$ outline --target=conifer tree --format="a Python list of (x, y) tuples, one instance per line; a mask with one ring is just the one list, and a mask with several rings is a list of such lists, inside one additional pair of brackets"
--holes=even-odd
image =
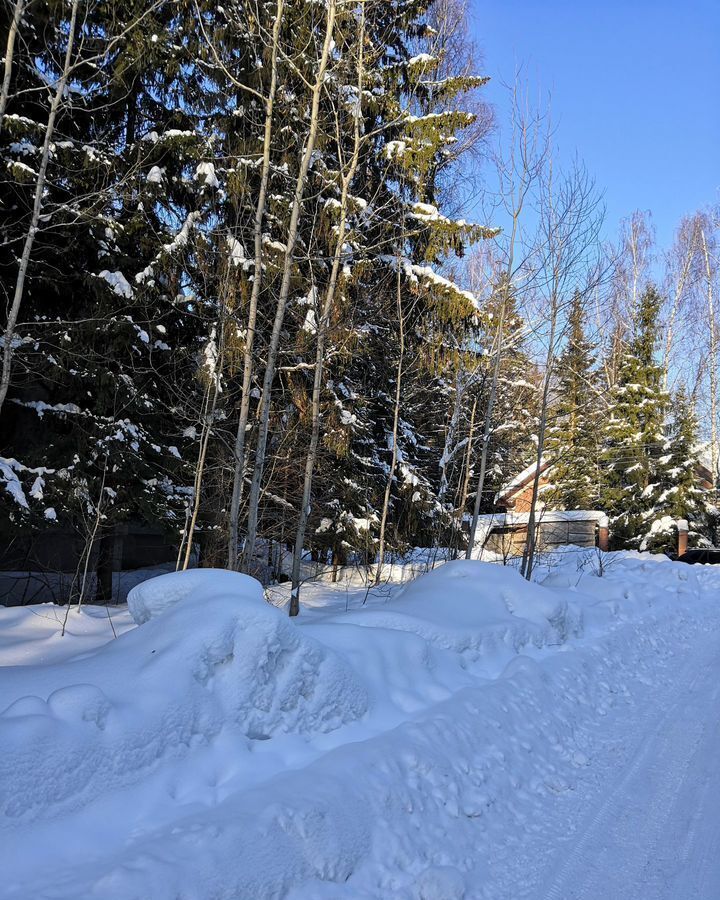
[[(73, 103), (58, 112), (41, 220), (31, 253), (17, 341), (19, 350), (3, 415), (4, 453), (13, 460), (19, 484), (43, 471), (36, 490), (23, 492), (26, 502), (5, 507), (11, 528), (21, 519), (33, 532), (49, 526), (76, 533), (89, 550), (122, 520), (176, 529), (193, 471), (184, 461), (200, 402), (209, 306), (196, 298), (206, 292), (208, 267), (202, 226), (216, 203), (208, 143), (190, 98), (211, 95), (209, 78), (194, 68), (196, 46), (176, 44), (159, 35), (191, 33), (190, 22), (175, 3), (95, 4), (85, 12), (72, 65)], [(29, 159), (27, 181), (19, 180), (15, 163), (1, 188), (14, 197), (3, 226), (11, 249), (26, 219), (39, 147), (33, 141), (47, 112), (41, 93), (26, 89), (53, 69), (38, 55), (21, 54), (8, 103), (11, 143), (3, 147), (3, 155)], [(23, 22), (24, 35), (43, 37), (50, 62), (67, 42), (62, 6), (46, 20), (41, 5), (30, 4)], [(12, 257), (3, 261), (3, 280), (16, 280), (17, 267)], [(198, 77), (206, 84), (198, 95)], [(163, 91), (156, 91), (162, 71)]]
[(662, 371), (655, 358), (659, 335), (658, 319), (662, 298), (654, 286), (649, 285), (641, 296), (635, 322), (635, 332), (631, 340), (623, 346), (616, 384), (612, 387), (605, 425), (602, 459), (603, 480), (601, 498), (603, 507), (610, 517), (612, 542), (615, 547), (639, 547), (652, 519), (662, 490), (660, 479), (666, 439), (664, 427), (669, 398), (662, 388)]
[[(498, 318), (500, 304), (504, 302), (503, 345), (500, 352), (498, 391), (490, 428), (488, 475), (480, 507), (481, 512), (491, 512), (495, 506), (495, 495), (508, 481), (530, 464), (536, 446), (534, 439), (537, 422), (538, 391), (535, 368), (531, 360), (527, 343), (527, 324), (517, 309), (517, 299), (514, 291), (508, 291), (504, 299), (494, 295), (484, 312), (488, 320), (483, 343), (489, 349), (484, 358), (490, 363), (495, 322)], [(483, 396), (490, 387), (491, 374), (480, 388)]]
[(595, 384), (593, 345), (585, 337), (583, 302), (580, 293), (575, 293), (568, 315), (568, 333), (566, 345), (556, 365), (556, 389), (557, 399), (551, 414), (546, 444), (548, 458), (552, 466), (550, 479), (553, 486), (543, 492), (543, 499), (548, 505), (570, 510), (594, 509), (598, 504), (599, 454), (600, 449), (597, 429), (599, 424), (598, 395)]
[(641, 548), (655, 552), (675, 552), (677, 545), (676, 524), (678, 520), (686, 520), (689, 525), (688, 544), (693, 547), (707, 540), (708, 524), (708, 506), (702, 489), (697, 485), (698, 449), (698, 424), (692, 399), (688, 395), (682, 384), (673, 396), (672, 414), (663, 456), (658, 460), (660, 491), (653, 513), (653, 518)]

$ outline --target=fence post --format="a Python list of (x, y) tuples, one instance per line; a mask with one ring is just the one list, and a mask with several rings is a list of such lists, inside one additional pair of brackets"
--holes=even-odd
[(676, 524), (678, 532), (678, 544), (677, 551), (679, 557), (687, 551), (689, 524), (687, 520), (683, 519), (679, 519)]
[(609, 520), (607, 516), (602, 516), (598, 522), (598, 548), (602, 551), (608, 552), (609, 547)]

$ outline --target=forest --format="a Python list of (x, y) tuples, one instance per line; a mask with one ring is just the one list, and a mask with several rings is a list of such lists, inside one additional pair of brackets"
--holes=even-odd
[[(717, 519), (720, 212), (711, 203), (678, 222), (672, 247), (657, 246), (650, 211), (632, 211), (606, 240), (602, 188), (582, 163), (561, 153), (550, 97), (539, 100), (519, 71), (502, 114), (486, 100), (487, 74), (469, 28), (464, 0), (122, 0), (13, 0), (1, 6), (4, 64), (0, 98), (0, 343), (0, 540), (3, 568), (34, 569), (41, 542), (64, 534), (74, 547), (71, 601), (102, 600), (117, 538), (131, 526), (164, 536), (178, 570), (199, 564), (292, 581), (291, 616), (300, 611), (303, 559), (364, 567), (379, 582), (386, 562), (420, 547), (472, 555), (480, 517), (495, 510), (499, 488), (535, 464), (524, 574), (531, 578), (535, 509), (598, 510), (608, 514), (613, 549), (671, 550), (677, 519), (689, 521), (691, 544), (713, 543)], [(539, 480), (543, 460), (553, 461), (551, 484)], [(711, 486), (697, 482), (700, 462), (711, 475)]]

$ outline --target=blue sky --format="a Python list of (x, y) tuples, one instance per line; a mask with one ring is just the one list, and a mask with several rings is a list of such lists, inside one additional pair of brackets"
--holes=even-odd
[(651, 209), (660, 247), (668, 247), (681, 216), (707, 204), (720, 202), (720, 0), (521, 0), (470, 0), (472, 33), (484, 55), (485, 71), (493, 80), (486, 90), (502, 125), (504, 96), (500, 81), (512, 82), (515, 67), (521, 64), (530, 86), (552, 94), (552, 114), (557, 127), (557, 143), (564, 158), (577, 152), (603, 192), (607, 209), (605, 236), (615, 238), (619, 221), (636, 209)]

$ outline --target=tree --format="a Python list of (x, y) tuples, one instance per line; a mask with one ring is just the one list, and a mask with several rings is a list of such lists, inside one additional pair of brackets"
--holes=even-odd
[(599, 270), (594, 259), (603, 216), (593, 182), (584, 170), (576, 166), (567, 174), (556, 178), (551, 158), (540, 184), (539, 266), (539, 289), (547, 323), (540, 338), (546, 347), (537, 434), (537, 444), (531, 503), (529, 512), (527, 538), (521, 571), (529, 581), (533, 567), (537, 532), (535, 521), (548, 420), (551, 391), (560, 341), (567, 324), (565, 315), (575, 296), (588, 297), (599, 278)]
[(624, 345), (617, 380), (611, 391), (603, 435), (601, 503), (610, 517), (612, 545), (617, 548), (639, 547), (652, 519), (661, 493), (661, 460), (665, 453), (666, 437), (664, 427), (669, 398), (662, 388), (662, 371), (655, 358), (659, 337), (659, 314), (663, 299), (654, 286), (649, 285), (641, 295), (635, 320), (635, 332), (631, 341)]
[(679, 519), (689, 522), (689, 544), (694, 547), (707, 541), (708, 521), (708, 510), (704, 492), (697, 484), (698, 450), (698, 424), (692, 399), (681, 384), (673, 397), (672, 407), (673, 411), (663, 455), (658, 460), (658, 476), (660, 491), (653, 511), (653, 520), (640, 548), (656, 552), (675, 552), (677, 545), (675, 525)]
[(507, 154), (497, 153), (496, 159), (501, 207), (509, 219), (510, 224), (502, 251), (503, 259), (497, 286), (500, 302), (494, 329), (492, 374), (486, 399), (478, 478), (465, 558), (471, 558), (474, 548), (479, 514), (486, 491), (485, 484), (488, 467), (492, 426), (505, 346), (505, 331), (510, 305), (516, 298), (518, 281), (526, 258), (527, 248), (523, 241), (525, 211), (545, 164), (548, 151), (548, 138), (544, 116), (537, 112), (527, 113), (527, 102), (516, 80), (512, 90), (512, 98), (509, 147)]
[(598, 430), (600, 422), (599, 398), (594, 369), (594, 345), (585, 337), (585, 313), (582, 294), (575, 292), (568, 316), (567, 340), (556, 367), (556, 402), (553, 407), (547, 433), (547, 455), (552, 465), (551, 475), (552, 487), (543, 492), (543, 499), (548, 505), (570, 510), (594, 509), (598, 504), (600, 448)]
[[(15, 460), (24, 479), (42, 468), (42, 487), (29, 495), (36, 502), (9, 508), (7, 527), (17, 528), (19, 515), (28, 529), (56, 528), (77, 533), (86, 544), (83, 568), (93, 570), (98, 547), (124, 519), (176, 532), (191, 481), (196, 419), (201, 408), (208, 349), (218, 307), (213, 295), (208, 235), (219, 187), (203, 115), (215, 99), (206, 70), (197, 65), (197, 41), (180, 46), (157, 35), (192, 33), (186, 6), (138, 4), (93, 4), (76, 27), (77, 38), (67, 72), (72, 84), (72, 104), (63, 94), (53, 128), (53, 142), (44, 153), (46, 133), (37, 125), (50, 118), (56, 93), (46, 102), (37, 87), (61, 47), (67, 60), (71, 33), (61, 5), (46, 23), (41, 5), (29, 4), (23, 23), (33, 41), (45, 46), (36, 55), (34, 43), (18, 60), (9, 101), (11, 145), (2, 144), (12, 175), (1, 186), (12, 214), (3, 219), (6, 255), (2, 261), (2, 281), (17, 288), (24, 257), (28, 262), (22, 300), (23, 318), (7, 324), (15, 329), (12, 379), (3, 411), (3, 451)], [(13, 258), (34, 219), (39, 174), (21, 182), (16, 173), (22, 169), (15, 157), (48, 161), (39, 218), (30, 253)]]

